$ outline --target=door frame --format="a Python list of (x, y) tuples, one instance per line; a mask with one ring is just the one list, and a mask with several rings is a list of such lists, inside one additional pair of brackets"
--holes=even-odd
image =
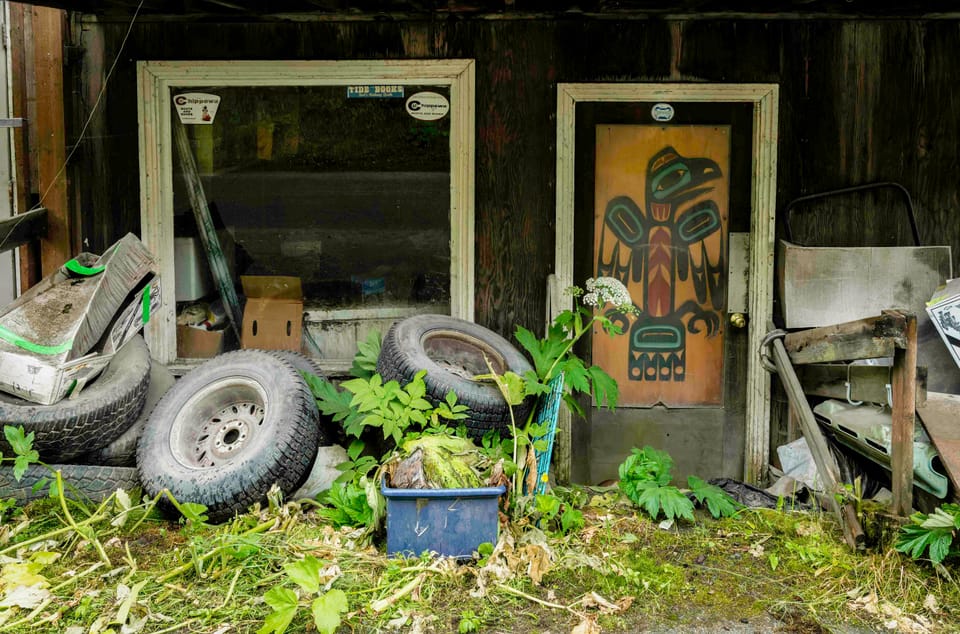
[(146, 339), (154, 359), (169, 365), (176, 360), (176, 326), (174, 280), (173, 189), (173, 155), (171, 129), (170, 88), (250, 86), (334, 86), (384, 84), (444, 86), (450, 89), (450, 132), (451, 316), (472, 321), (474, 313), (475, 63), (472, 59), (442, 59), (438, 60), (287, 61), (225, 61), (205, 60), (183, 61), (137, 61), (137, 75), (140, 171), (141, 239), (156, 257), (161, 281), (161, 307), (145, 327)]
[[(586, 102), (753, 103), (753, 151), (751, 177), (751, 219), (750, 223), (748, 301), (750, 320), (748, 326), (748, 358), (745, 425), (744, 482), (756, 484), (764, 478), (769, 460), (770, 418), (770, 376), (761, 364), (757, 353), (772, 317), (775, 234), (776, 182), (778, 128), (778, 84), (623, 83), (619, 84), (589, 83), (559, 83), (557, 89), (557, 147), (555, 280), (549, 293), (550, 303), (548, 314), (551, 319), (564, 310), (572, 308), (572, 297), (563, 295), (557, 291), (573, 285), (574, 244), (576, 104)], [(555, 470), (558, 481), (569, 480), (571, 456), (571, 416), (563, 409), (558, 424)]]

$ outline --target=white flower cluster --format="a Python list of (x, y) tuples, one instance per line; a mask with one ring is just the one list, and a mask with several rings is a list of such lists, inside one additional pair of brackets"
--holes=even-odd
[(633, 307), (633, 301), (626, 287), (618, 279), (611, 277), (588, 278), (585, 284), (587, 291), (583, 296), (582, 300), (585, 305), (598, 307), (609, 303), (621, 309)]

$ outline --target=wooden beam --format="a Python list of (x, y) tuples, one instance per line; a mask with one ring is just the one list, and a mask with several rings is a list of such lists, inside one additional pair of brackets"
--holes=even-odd
[(854, 509), (844, 494), (844, 490), (840, 483), (840, 474), (838, 465), (821, 431), (795, 373), (783, 341), (775, 338), (770, 345), (773, 355), (773, 360), (790, 402), (790, 406), (798, 421), (813, 456), (824, 491), (823, 499), (838, 516), (847, 544), (854, 549), (862, 549), (865, 545), (865, 536)]
[[(805, 394), (809, 396), (819, 396), (841, 400), (861, 401), (881, 404), (887, 402), (887, 385), (891, 385), (892, 370), (891, 366), (866, 365), (838, 363), (817, 363), (797, 367), (796, 372)], [(927, 382), (927, 368), (919, 367), (916, 371), (917, 405), (923, 403), (926, 398)], [(846, 387), (846, 382), (850, 382), (850, 393)]]
[(63, 44), (64, 12), (34, 5), (32, 12), (35, 80), (37, 104), (35, 119), (39, 181), (40, 202), (48, 211), (48, 231), (41, 243), (42, 276), (46, 276), (57, 270), (61, 264), (72, 257), (71, 239), (73, 225), (67, 199), (65, 129), (63, 81)]
[(41, 208), (0, 221), (0, 253), (4, 252), (26, 243), (39, 239), (45, 234), (47, 227), (47, 209)]
[(788, 334), (783, 340), (783, 344), (793, 364), (799, 365), (861, 359), (891, 357), (896, 347), (903, 348), (906, 344), (904, 337), (905, 322), (903, 316), (897, 313), (886, 313), (880, 316), (868, 318), (840, 324), (810, 329)]
[[(10, 46), (9, 50), (11, 67), (12, 97), (12, 115), (25, 119), (25, 126), (12, 131), (15, 165), (15, 202), (14, 209), (15, 213), (21, 213), (30, 208), (30, 200), (32, 177), (28, 137), (31, 126), (27, 95), (29, 85), (33, 85), (32, 72), (33, 49), (32, 26), (32, 13), (26, 5), (16, 2), (8, 3), (10, 19)], [(40, 281), (42, 277), (41, 272), (39, 242), (23, 244), (19, 251), (19, 266), (20, 270), (19, 289), (21, 293)]]
[(893, 388), (891, 457), (893, 505), (893, 513), (903, 516), (909, 516), (912, 510), (913, 464), (913, 444), (915, 425), (916, 393), (917, 333), (916, 317), (911, 313), (892, 313), (898, 316), (902, 316), (906, 323), (904, 332), (907, 345), (899, 347), (895, 350), (892, 380)]

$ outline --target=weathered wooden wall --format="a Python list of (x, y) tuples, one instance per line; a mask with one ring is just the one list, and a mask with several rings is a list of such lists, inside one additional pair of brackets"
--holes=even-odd
[[(765, 82), (780, 84), (779, 204), (807, 193), (879, 180), (901, 181), (913, 194), (923, 240), (953, 246), (955, 269), (960, 261), (958, 146), (960, 66), (954, 61), (960, 46), (960, 20), (688, 20), (572, 18), (507, 20), (442, 18), (437, 20), (338, 22), (321, 21), (213, 24), (155, 20), (135, 24), (100, 107), (73, 161), (74, 198), (80, 207), (84, 243), (96, 251), (139, 225), (135, 59), (279, 59), (474, 58), (477, 64), (477, 164), (476, 185), (477, 321), (507, 335), (518, 322), (539, 329), (543, 318), (546, 277), (553, 269), (556, 83), (561, 82), (627, 82), (660, 81)], [(809, 243), (888, 244), (909, 237), (894, 198), (879, 196), (816, 208), (797, 217), (793, 231)], [(96, 23), (87, 17), (72, 30), (83, 53), (68, 65), (68, 143), (74, 143), (127, 29), (126, 23)]]

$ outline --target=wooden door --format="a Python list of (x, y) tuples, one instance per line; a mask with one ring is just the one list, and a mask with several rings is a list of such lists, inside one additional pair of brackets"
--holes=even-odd
[(616, 379), (621, 396), (616, 410), (592, 408), (589, 427), (572, 430), (572, 444), (586, 447), (589, 469), (579, 477), (595, 482), (616, 476), (617, 467), (633, 448), (648, 445), (669, 452), (675, 461), (674, 475), (681, 484), (687, 475), (742, 477), (744, 460), (748, 333), (731, 325), (726, 307), (730, 233), (749, 233), (751, 220), (752, 111), (749, 104), (676, 104), (676, 118), (665, 124), (652, 118), (653, 102), (577, 105), (574, 274), (577, 280), (601, 276), (615, 277), (627, 286), (639, 314), (635, 316), (611, 315), (624, 331), (613, 338), (598, 329), (582, 352)]
[(730, 126), (609, 125), (596, 125), (594, 229), (595, 276), (615, 277), (627, 286), (639, 312), (633, 319), (620, 319), (624, 333), (614, 339), (594, 332), (592, 358), (618, 381), (621, 406), (647, 407), (661, 404), (669, 407), (718, 406), (723, 404), (723, 382), (730, 162)]

